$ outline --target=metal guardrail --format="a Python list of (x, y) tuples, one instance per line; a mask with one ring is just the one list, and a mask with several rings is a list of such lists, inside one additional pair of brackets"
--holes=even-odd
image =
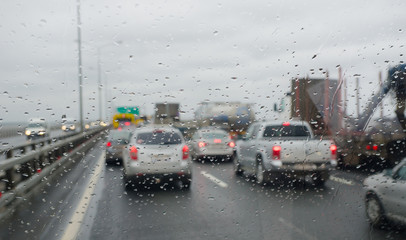
[[(63, 136), (64, 138), (57, 141), (53, 139), (39, 140), (29, 144), (25, 144), (6, 150), (7, 155), (12, 157), (0, 161), (0, 182), (4, 186), (0, 186), (0, 219), (5, 212), (8, 212), (9, 208), (17, 202), (20, 201), (35, 188), (47, 183), (51, 177), (65, 168), (61, 167), (74, 163), (75, 158), (83, 157), (86, 151), (96, 144), (100, 137), (109, 127), (101, 127), (81, 133), (68, 136)], [(49, 145), (44, 144), (49, 141)], [(27, 148), (31, 148), (29, 153)], [(13, 154), (13, 152), (18, 152), (18, 154)]]
[(72, 133), (65, 134), (55, 137), (48, 137), (30, 141), (29, 143), (25, 143), (17, 145), (15, 145), (12, 147), (4, 149), (0, 149), (0, 161), (4, 160), (4, 158), (8, 159), (17, 156), (21, 156), (19, 155), (25, 154), (30, 151), (33, 151), (46, 145), (48, 145), (64, 139), (66, 139), (75, 135), (79, 133), (75, 132), (74, 132)]

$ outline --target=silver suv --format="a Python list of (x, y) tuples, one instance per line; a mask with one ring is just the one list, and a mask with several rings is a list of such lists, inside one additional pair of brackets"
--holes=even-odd
[(189, 154), (189, 149), (181, 133), (178, 129), (167, 126), (148, 126), (135, 130), (128, 145), (123, 150), (124, 180), (126, 188), (137, 187), (141, 185), (158, 184), (163, 182), (179, 184), (180, 188), (189, 188), (191, 183), (191, 178), (192, 174), (191, 167), (191, 158)]

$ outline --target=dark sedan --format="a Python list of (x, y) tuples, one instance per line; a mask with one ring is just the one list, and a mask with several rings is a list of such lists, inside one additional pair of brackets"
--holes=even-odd
[(118, 164), (121, 163), (122, 159), (122, 151), (124, 147), (128, 144), (131, 137), (131, 132), (124, 130), (120, 129), (122, 130), (111, 130), (107, 138), (106, 149), (106, 163), (114, 163)]

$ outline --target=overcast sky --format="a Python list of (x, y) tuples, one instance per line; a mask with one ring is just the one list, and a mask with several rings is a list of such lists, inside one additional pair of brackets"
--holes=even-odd
[[(310, 76), (323, 77), (322, 71), (328, 70), (332, 78), (338, 78), (337, 65), (342, 66), (344, 75), (349, 83), (348, 92), (350, 96), (355, 94), (354, 75), (360, 75), (362, 102), (366, 102), (372, 91), (377, 89), (379, 70), (385, 72), (389, 65), (394, 65), (405, 59), (406, 4), (405, 0), (381, 1), (359, 1), (355, 0), (325, 1), (235, 1), (197, 1), (159, 0), (133, 1), (81, 0), (84, 113), (86, 118), (97, 119), (99, 115), (98, 74), (98, 55), (101, 61), (103, 93), (103, 118), (114, 113), (113, 109), (106, 112), (106, 98), (112, 101), (107, 107), (126, 106), (140, 106), (143, 113), (152, 114), (154, 102), (180, 102), (182, 107), (182, 118), (192, 118), (198, 103), (204, 101), (242, 101), (256, 104), (258, 117), (269, 118), (276, 116), (272, 111), (273, 103), (279, 101), (290, 88), (290, 78)], [(77, 23), (76, 1), (28, 0), (4, 0), (0, 9), (0, 66), (1, 74), (0, 117), (3, 122), (14, 121), (26, 121), (31, 117), (45, 117), (53, 121), (59, 120), (62, 114), (79, 118)], [(350, 103), (355, 103), (354, 97), (349, 99)]]

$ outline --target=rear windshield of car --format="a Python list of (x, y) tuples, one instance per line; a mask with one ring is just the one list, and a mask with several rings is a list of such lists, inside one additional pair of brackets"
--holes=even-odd
[(182, 143), (181, 137), (178, 133), (170, 132), (147, 132), (143, 133), (139, 133), (136, 138), (136, 140), (137, 144), (148, 145), (167, 145), (178, 144)]
[(131, 135), (129, 132), (123, 131), (111, 131), (108, 138), (111, 140), (129, 140)]
[(228, 134), (227, 133), (219, 132), (211, 132), (209, 133), (202, 133), (202, 137), (205, 139), (212, 139), (223, 138), (227, 138), (228, 136)]
[(290, 126), (268, 126), (266, 127), (264, 132), (263, 137), (310, 137), (310, 134), (306, 126), (296, 126), (292, 125)]
[(129, 118), (121, 118), (114, 121), (117, 121), (119, 123), (131, 122), (131, 119)]
[(28, 124), (28, 127), (34, 128), (39, 127), (44, 127), (47, 125), (44, 123), (32, 123)]

